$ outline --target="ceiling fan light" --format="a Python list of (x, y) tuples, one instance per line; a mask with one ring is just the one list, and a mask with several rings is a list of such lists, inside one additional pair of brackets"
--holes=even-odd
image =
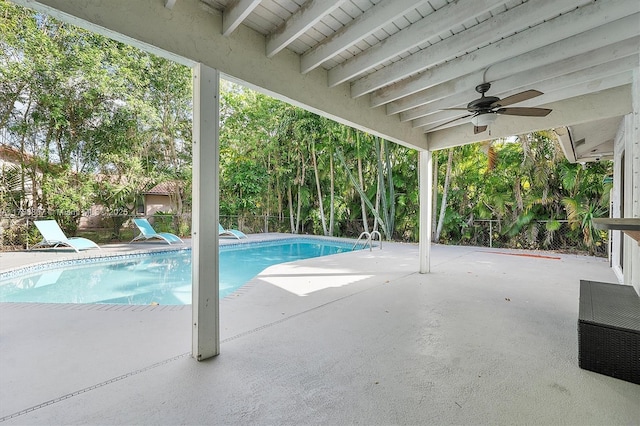
[(493, 113), (489, 112), (491, 113), (486, 113), (480, 114), (472, 118), (472, 122), (474, 126), (478, 127), (487, 126), (491, 125), (496, 119), (497, 117), (497, 113)]

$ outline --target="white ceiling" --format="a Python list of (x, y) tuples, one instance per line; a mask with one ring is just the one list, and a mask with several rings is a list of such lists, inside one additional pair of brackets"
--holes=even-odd
[[(172, 31), (172, 21), (190, 22), (194, 42), (209, 30), (212, 51), (226, 43), (226, 60), (217, 57), (209, 61), (226, 74), (328, 116), (385, 135), (382, 125), (403, 130), (388, 132), (391, 139), (422, 148), (437, 149), (490, 138), (569, 125), (573, 141), (586, 140), (573, 151), (593, 156), (595, 149), (607, 153), (621, 117), (631, 111), (631, 84), (633, 72), (639, 68), (640, 23), (640, 1), (636, 0), (300, 0), (146, 0), (147, 16), (139, 16), (138, 20), (166, 22), (166, 32)], [(107, 1), (84, 2), (80, 0), (14, 0), (18, 3), (46, 10), (62, 10), (64, 14), (93, 24), (178, 54), (184, 54), (184, 37), (173, 42), (144, 29), (131, 29), (117, 20), (126, 21), (137, 6), (122, 0), (111, 2), (114, 7), (107, 12)], [(548, 107), (554, 111), (545, 118), (500, 116), (487, 132), (475, 135), (468, 120), (451, 121), (468, 113), (464, 111), (450, 111), (445, 108), (462, 107), (480, 96), (473, 88), (484, 81), (493, 84), (487, 95), (503, 97), (533, 88), (545, 94), (513, 106)], [(254, 76), (243, 66), (229, 64), (233, 55), (258, 56), (266, 75)], [(314, 97), (323, 96), (320, 91), (337, 94), (330, 102), (344, 102), (345, 108), (342, 112), (314, 104)], [(221, 21), (219, 28), (210, 25), (204, 31), (190, 6), (195, 2), (201, 12)], [(300, 86), (289, 90), (271, 76), (280, 65), (293, 73), (291, 84)], [(372, 122), (349, 116), (351, 109), (361, 115), (370, 113)], [(195, 61), (206, 55), (194, 47), (188, 55)], [(414, 143), (416, 132), (427, 135), (425, 144)], [(248, 29), (259, 37), (250, 38), (245, 34)], [(359, 109), (361, 104), (369, 108), (369, 113)], [(306, 90), (314, 93), (305, 99)]]
[[(447, 108), (462, 107), (479, 96), (473, 89), (484, 80), (493, 83), (488, 95), (505, 97), (533, 87), (545, 94), (516, 106), (539, 106), (632, 83), (632, 70), (638, 67), (639, 1), (539, 0), (480, 0), (466, 1), (428, 0), (354, 0), (332, 1), (279, 0), (247, 1), (202, 0), (207, 5), (222, 13), (230, 27), (242, 23), (267, 37), (267, 56), (277, 55), (280, 49), (287, 48), (300, 55), (301, 74), (320, 66), (328, 71), (327, 86), (349, 82), (352, 97), (369, 96), (371, 107), (386, 108), (386, 113), (427, 132), (461, 126), (471, 129), (469, 118), (451, 122), (459, 117), (469, 114), (465, 111), (442, 111)], [(613, 138), (621, 120), (619, 116), (571, 128), (572, 140), (580, 142), (572, 159), (585, 161), (610, 157), (613, 150)], [(519, 121), (519, 117), (503, 116), (497, 120)], [(488, 132), (475, 138), (489, 137)]]

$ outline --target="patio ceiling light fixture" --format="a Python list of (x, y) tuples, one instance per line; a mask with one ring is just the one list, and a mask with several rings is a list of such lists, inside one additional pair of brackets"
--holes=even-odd
[(497, 118), (497, 114), (492, 112), (487, 112), (489, 113), (482, 113), (473, 117), (471, 121), (475, 127), (482, 127), (491, 125)]

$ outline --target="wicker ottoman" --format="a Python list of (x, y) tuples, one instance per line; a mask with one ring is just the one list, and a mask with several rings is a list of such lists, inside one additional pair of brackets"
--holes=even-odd
[(585, 369), (634, 383), (640, 384), (640, 298), (633, 287), (629, 286), (581, 280), (578, 327), (579, 356), (579, 366)]

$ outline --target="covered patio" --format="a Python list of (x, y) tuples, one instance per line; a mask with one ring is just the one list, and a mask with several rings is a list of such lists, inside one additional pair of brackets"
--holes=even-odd
[[(471, 1), (421, 0), (384, 1), (362, 0), (263, 0), (122, 0), (87, 2), (80, 0), (14, 0), (14, 2), (190, 66), (193, 70), (193, 200), (192, 223), (193, 251), (193, 358), (203, 360), (220, 354), (218, 295), (218, 236), (214, 230), (219, 218), (219, 81), (221, 75), (329, 118), (419, 151), (420, 189), (419, 272), (431, 271), (432, 151), (462, 144), (551, 129), (556, 133), (570, 162), (615, 160), (612, 211), (615, 217), (640, 218), (640, 58), (638, 52), (640, 36), (640, 4), (634, 0), (542, 0), (534, 2), (494, 0)], [(640, 291), (640, 245), (619, 231), (612, 232), (612, 265), (619, 281)]]
[[(2, 370), (0, 420), (9, 423), (200, 423), (333, 424), (518, 423), (633, 424), (640, 418), (639, 386), (578, 369), (576, 324), (580, 278), (632, 285), (640, 293), (640, 245), (618, 231), (613, 232), (611, 264), (605, 260), (566, 255), (521, 256), (488, 249), (431, 246), (431, 150), (553, 128), (570, 162), (614, 160), (613, 215), (640, 218), (640, 4), (635, 0), (480, 0), (458, 1), (436, 0), (138, 0), (12, 0), (20, 4), (191, 66), (194, 78), (193, 144), (193, 303), (190, 308), (144, 307), (5, 305), (1, 307)], [(420, 151), (420, 246), (388, 244), (383, 251), (354, 253), (270, 268), (236, 297), (218, 301), (218, 170), (219, 80), (221, 76), (356, 128)], [(498, 113), (498, 106), (482, 113), (492, 120), (471, 124), (467, 104), (480, 96), (473, 88), (491, 82), (490, 95), (505, 99), (533, 88), (545, 93), (523, 99), (515, 107), (552, 109), (546, 117)]]
[(392, 243), (380, 250), (355, 252), (270, 267), (235, 295), (220, 302), (221, 356), (196, 364), (190, 357), (191, 306), (143, 306), (3, 304), (0, 314), (1, 344), (0, 420), (7, 424), (633, 424), (640, 418), (640, 386), (578, 368), (576, 328), (580, 277), (612, 282), (616, 279), (605, 259), (572, 255), (435, 245), (432, 251), (432, 274), (417, 274), (418, 246)]

